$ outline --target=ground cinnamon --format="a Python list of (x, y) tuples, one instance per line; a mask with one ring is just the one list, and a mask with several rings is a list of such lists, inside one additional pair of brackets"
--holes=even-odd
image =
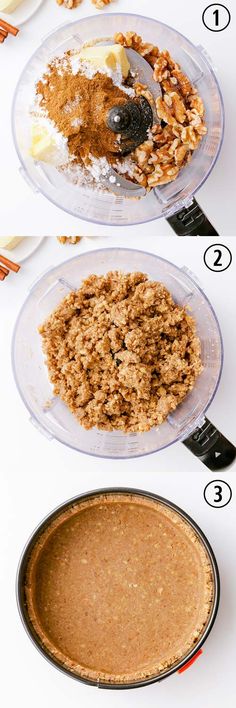
[(80, 73), (73, 75), (69, 69), (59, 73), (55, 64), (51, 64), (46, 75), (38, 82), (36, 90), (38, 95), (42, 96), (40, 104), (47, 112), (49, 117), (56, 125), (59, 131), (63, 133), (68, 139), (68, 146), (70, 153), (74, 155), (78, 163), (84, 162), (90, 153), (97, 158), (105, 156), (109, 160), (114, 162), (114, 154), (120, 150), (116, 135), (108, 127), (106, 122), (109, 111), (114, 105), (124, 104), (127, 100), (127, 94), (114, 84), (111, 78), (104, 74), (96, 73), (92, 79)]

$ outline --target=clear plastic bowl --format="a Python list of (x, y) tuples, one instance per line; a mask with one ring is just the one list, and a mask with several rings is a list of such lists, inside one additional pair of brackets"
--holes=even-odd
[[(12, 114), (13, 135), (16, 149), (22, 166), (21, 172), (34, 191), (39, 191), (53, 203), (67, 212), (82, 219), (99, 224), (116, 225), (129, 225), (147, 222), (162, 217), (170, 216), (190, 203), (192, 197), (209, 175), (218, 156), (223, 138), (224, 116), (222, 97), (214, 72), (203, 48), (194, 46), (187, 38), (169, 26), (152, 19), (132, 14), (109, 13), (90, 17), (62, 26), (46, 38), (27, 64), (18, 82), (15, 93)], [(175, 181), (157, 188), (143, 198), (134, 200), (106, 193), (101, 193), (70, 184), (62, 174), (54, 167), (45, 163), (36, 163), (29, 154), (31, 121), (29, 112), (33, 99), (35, 82), (42, 75), (49, 60), (69, 49), (79, 49), (83, 43), (94, 38), (112, 37), (118, 30), (124, 33), (131, 30), (135, 31), (147, 41), (158, 45), (162, 50), (167, 48), (199, 91), (206, 108), (206, 120), (208, 131), (188, 166), (183, 169)]]
[[(195, 427), (203, 421), (204, 415), (216, 391), (221, 373), (223, 357), (222, 339), (216, 316), (206, 296), (185, 269), (180, 269), (168, 261), (146, 252), (136, 250), (117, 248), (110, 248), (88, 252), (62, 263), (43, 275), (33, 287), (18, 316), (13, 337), (12, 354), (13, 367), (16, 383), (21, 396), (31, 415), (32, 422), (46, 435), (84, 453), (100, 457), (117, 458), (131, 458), (155, 452), (177, 441), (188, 437)], [(44, 360), (38, 327), (69, 291), (79, 288), (82, 280), (92, 273), (101, 274), (117, 269), (124, 272), (141, 271), (148, 274), (150, 279), (163, 282), (171, 293), (175, 301), (183, 306), (188, 305), (197, 323), (197, 331), (201, 341), (204, 370), (197, 380), (193, 389), (178, 407), (158, 429), (154, 428), (148, 432), (136, 434), (125, 434), (119, 431), (107, 432), (96, 429), (86, 430), (81, 426), (63, 402), (53, 395)]]

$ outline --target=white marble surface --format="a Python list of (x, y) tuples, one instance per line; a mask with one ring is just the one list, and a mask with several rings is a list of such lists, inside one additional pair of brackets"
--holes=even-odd
[[(0, 349), (1, 395), (1, 507), (0, 564), (2, 580), (0, 586), (2, 616), (1, 623), (2, 670), (1, 675), (1, 694), (3, 708), (11, 708), (16, 705), (26, 708), (58, 707), (109, 708), (112, 700), (113, 708), (157, 708), (198, 708), (203, 705), (212, 708), (233, 708), (235, 704), (235, 644), (236, 616), (235, 605), (236, 583), (235, 548), (235, 466), (215, 476), (180, 443), (151, 456), (133, 460), (113, 461), (98, 459), (80, 454), (54, 441), (49, 442), (29, 423), (29, 415), (18, 394), (12, 374), (10, 357), (12, 332), (18, 312), (33, 281), (48, 268), (78, 252), (102, 247), (126, 245), (126, 241), (116, 234), (111, 238), (86, 239), (76, 246), (63, 247), (53, 238), (45, 239), (39, 249), (23, 266), (19, 274), (10, 276), (0, 287), (1, 342)], [(87, 687), (59, 673), (38, 654), (23, 629), (17, 611), (15, 596), (15, 573), (21, 551), (31, 532), (44, 516), (58, 504), (71, 497), (86, 490), (112, 485), (131, 486), (150, 490), (172, 500), (188, 512), (197, 522), (208, 537), (218, 560), (222, 584), (222, 595), (219, 613), (215, 626), (204, 647), (203, 655), (182, 675), (176, 674), (167, 680), (146, 688), (120, 692), (111, 692)], [(235, 399), (236, 395), (235, 372), (236, 349), (235, 320), (235, 261), (227, 271), (217, 274), (206, 269), (203, 262), (203, 252), (212, 241), (208, 239), (157, 239), (153, 236), (131, 236), (128, 246), (156, 253), (180, 266), (185, 265), (195, 273), (217, 313), (222, 331), (225, 351), (225, 362), (220, 386), (208, 412), (210, 418), (235, 444)], [(227, 507), (220, 509), (210, 508), (203, 499), (203, 491), (208, 481), (221, 477), (232, 486), (233, 499)], [(236, 258), (234, 239), (227, 238), (226, 243)]]

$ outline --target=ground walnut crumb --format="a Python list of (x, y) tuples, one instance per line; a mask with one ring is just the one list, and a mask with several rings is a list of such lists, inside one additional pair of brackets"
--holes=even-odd
[(162, 283), (148, 280), (148, 276), (139, 272), (125, 274), (114, 270), (103, 276), (90, 275), (78, 290), (71, 293), (63, 300), (39, 329), (43, 339), (43, 347), (50, 378), (54, 388), (54, 393), (64, 401), (83, 427), (87, 429), (94, 427), (105, 430), (120, 430), (124, 432), (143, 432), (160, 425), (185, 397), (193, 387), (197, 376), (202, 372), (200, 341), (196, 334), (196, 324), (185, 308), (175, 303), (171, 295)]

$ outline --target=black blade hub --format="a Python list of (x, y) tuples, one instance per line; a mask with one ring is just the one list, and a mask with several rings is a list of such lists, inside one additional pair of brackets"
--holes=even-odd
[(153, 126), (153, 112), (150, 104), (146, 98), (142, 96), (140, 96), (121, 105), (115, 105), (109, 112), (107, 120), (107, 125), (113, 132), (121, 135), (120, 143), (117, 152), (122, 155), (128, 154), (141, 144), (147, 139), (147, 130)]

